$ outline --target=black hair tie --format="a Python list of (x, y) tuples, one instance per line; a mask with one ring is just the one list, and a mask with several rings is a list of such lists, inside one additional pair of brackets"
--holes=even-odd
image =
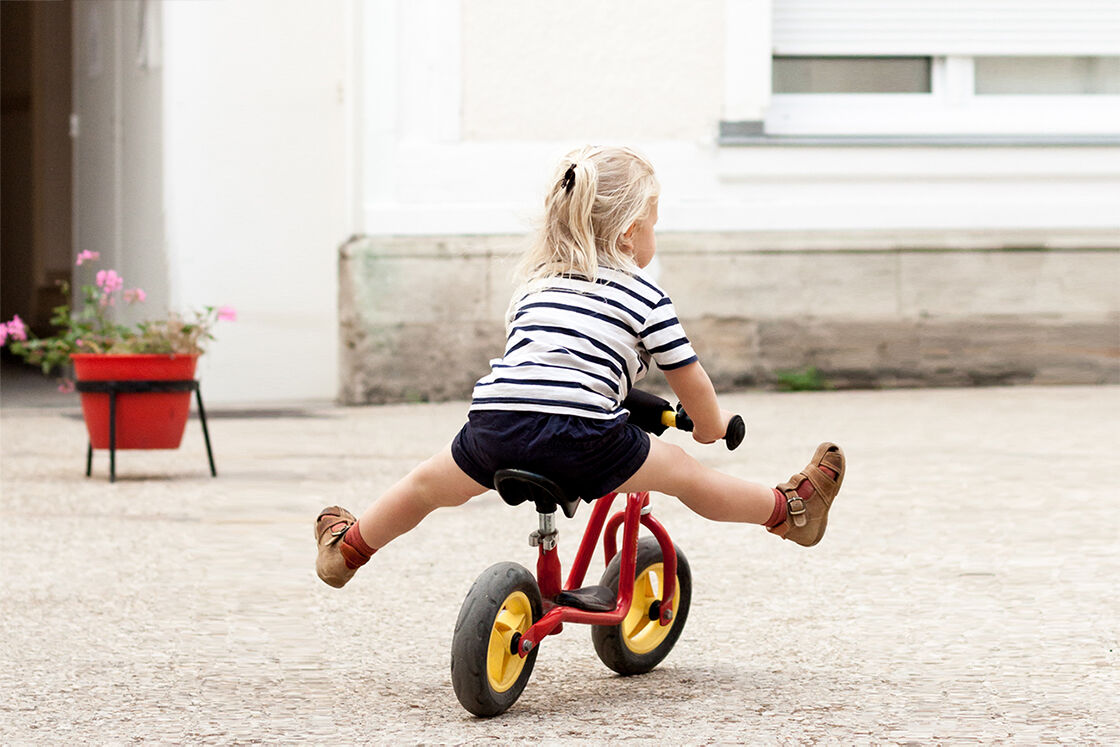
[(570, 194), (574, 186), (575, 178), (575, 172), (576, 164), (572, 163), (565, 173), (563, 178), (561, 184), (566, 193)]

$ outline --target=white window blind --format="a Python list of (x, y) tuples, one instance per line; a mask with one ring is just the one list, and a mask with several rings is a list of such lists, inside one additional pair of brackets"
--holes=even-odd
[(775, 55), (1028, 55), (1120, 55), (1120, 0), (773, 0), (773, 49)]

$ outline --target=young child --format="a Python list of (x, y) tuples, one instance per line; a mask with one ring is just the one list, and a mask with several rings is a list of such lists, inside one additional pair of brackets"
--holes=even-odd
[(842, 449), (831, 443), (820, 444), (807, 467), (773, 489), (708, 469), (678, 447), (652, 437), (629, 421), (621, 402), (654, 361), (695, 424), (693, 438), (709, 444), (724, 436), (732, 414), (720, 409), (715, 391), (681, 326), (668, 296), (642, 271), (654, 257), (659, 187), (650, 162), (628, 148), (586, 147), (571, 153), (558, 166), (546, 201), (545, 220), (520, 267), (523, 282), (508, 310), (506, 351), (474, 389), (468, 421), (450, 445), (413, 470), (366, 509), (359, 520), (340, 506), (325, 508), (316, 519), (317, 573), (328, 585), (341, 588), (376, 551), (414, 527), (435, 508), (460, 505), (492, 488), (497, 469), (518, 468), (545, 474), (589, 501), (611, 492), (656, 491), (674, 496), (707, 519), (762, 524), (775, 534), (806, 546), (817, 544), (825, 531), (828, 512), (844, 478), (845, 464)]

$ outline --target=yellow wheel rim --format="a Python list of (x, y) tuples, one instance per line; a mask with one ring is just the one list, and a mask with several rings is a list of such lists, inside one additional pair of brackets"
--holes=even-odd
[(653, 650), (664, 641), (675, 623), (680, 599), (679, 576), (672, 606), (674, 618), (669, 625), (661, 626), (659, 621), (650, 619), (649, 612), (651, 605), (662, 598), (664, 572), (663, 563), (656, 563), (645, 568), (635, 580), (633, 597), (629, 612), (621, 624), (622, 640), (628, 649), (637, 654), (646, 654)]
[(504, 692), (514, 685), (523, 670), (526, 659), (511, 651), (512, 642), (516, 634), (524, 634), (532, 625), (532, 608), (527, 595), (519, 590), (509, 595), (504, 601), (494, 621), (488, 647), (486, 667), (489, 684), (494, 692)]

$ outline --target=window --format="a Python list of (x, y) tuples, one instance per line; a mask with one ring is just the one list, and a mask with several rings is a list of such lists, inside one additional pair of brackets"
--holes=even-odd
[[(769, 86), (769, 90), (727, 94), (729, 112), (757, 112), (754, 131), (767, 136), (952, 138), (1001, 138), (1059, 140), (1120, 139), (1120, 1), (1103, 0), (976, 0), (949, 3), (929, 0), (766, 0), (770, 34), (761, 50), (761, 63), (744, 55), (730, 58), (734, 64), (744, 60), (757, 66), (744, 74), (729, 68), (728, 80)], [(729, 49), (736, 49), (735, 40), (750, 38), (753, 2), (729, 0)], [(751, 134), (749, 114), (741, 122), (729, 121), (723, 131)]]
[(842, 93), (929, 93), (931, 89), (932, 58), (926, 57), (839, 57), (775, 56), (772, 61), (772, 92), (782, 94)]
[(975, 93), (980, 95), (1120, 95), (1120, 57), (1002, 57), (979, 57), (975, 59)]
[(844, 56), (774, 55), (772, 62), (772, 93), (765, 121), (765, 134), (783, 136), (914, 136), (1052, 138), (1093, 136), (1120, 137), (1120, 56)]

